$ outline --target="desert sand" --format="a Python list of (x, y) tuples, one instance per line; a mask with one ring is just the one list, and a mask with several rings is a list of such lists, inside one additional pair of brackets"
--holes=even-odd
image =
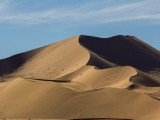
[(124, 36), (120, 35), (109, 38), (103, 38), (81, 35), (60, 41), (56, 43), (33, 50), (18, 54), (5, 59), (0, 60), (0, 118), (11, 119), (75, 119), (79, 120), (83, 119), (122, 120), (160, 120), (160, 52), (154, 48), (133, 36)]

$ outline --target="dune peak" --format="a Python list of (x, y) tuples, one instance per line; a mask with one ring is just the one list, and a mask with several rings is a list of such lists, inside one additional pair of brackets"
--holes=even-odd
[(136, 37), (127, 35), (119, 35), (107, 38), (103, 38), (84, 35), (81, 35), (70, 38), (36, 49), (15, 55), (5, 59), (0, 60), (0, 118), (27, 119), (85, 119), (128, 120), (136, 119), (147, 120), (159, 120), (160, 118), (160, 52), (151, 46)]

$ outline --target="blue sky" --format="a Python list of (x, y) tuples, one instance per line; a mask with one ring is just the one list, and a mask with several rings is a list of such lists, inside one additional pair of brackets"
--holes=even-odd
[(131, 35), (136, 36), (151, 45), (160, 50), (160, 0), (0, 0), (0, 59), (5, 58), (18, 53), (26, 51), (58, 41), (70, 37), (77, 35), (89, 35), (101, 37), (110, 37), (116, 35)]

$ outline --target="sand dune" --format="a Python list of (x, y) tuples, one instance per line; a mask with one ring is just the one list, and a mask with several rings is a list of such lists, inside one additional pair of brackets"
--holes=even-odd
[[(19, 58), (24, 58), (23, 56), (29, 55), (29, 57), (31, 59), (25, 59), (22, 65), (18, 67), (13, 65), (11, 65), (13, 73), (10, 73), (10, 76), (22, 76), (27, 78), (44, 79), (53, 79), (57, 77), (62, 76), (66, 74), (70, 73), (76, 70), (85, 65), (88, 61), (90, 57), (89, 53), (81, 46), (78, 43), (78, 39), (79, 37), (77, 36), (51, 45), (44, 47), (40, 49), (34, 50), (38, 52), (32, 56), (30, 56), (35, 51), (30, 51), (24, 54), (19, 54), (10, 58), (3, 60), (0, 63), (2, 74), (3, 72), (3, 68), (8, 69), (6, 70), (10, 71), (10, 68), (6, 67), (8, 64), (17, 64), (13, 61), (12, 62), (12, 58), (17, 58), (17, 61), (22, 60)], [(6, 61), (7, 65), (3, 63), (5, 63)], [(8, 73), (3, 73), (6, 74)], [(78, 51), (78, 55), (77, 53)]]
[(77, 36), (37, 49), (9, 57), (0, 61), (0, 118), (11, 118), (18, 119), (16, 118), (49, 119), (91, 119), (122, 120), (159, 120), (160, 118), (160, 52), (137, 38), (132, 36), (116, 36), (109, 38), (100, 38), (81, 35), (82, 36)]
[(80, 38), (79, 42), (85, 47), (89, 50), (97, 54), (108, 61), (112, 62), (119, 65), (129, 65), (143, 71), (147, 71), (151, 70), (155, 68), (160, 68), (160, 56), (159, 51), (156, 50), (148, 45), (145, 44), (139, 40), (135, 39), (135, 37), (127, 36), (117, 36), (109, 38), (99, 38), (88, 36), (80, 36)]

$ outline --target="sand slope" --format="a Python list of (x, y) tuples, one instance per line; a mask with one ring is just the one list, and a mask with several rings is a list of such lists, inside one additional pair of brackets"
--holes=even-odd
[(0, 61), (0, 118), (10, 118), (59, 119), (92, 119), (129, 120), (133, 119), (140, 120), (159, 120), (160, 118), (160, 65), (160, 52), (143, 42), (137, 38), (130, 36), (116, 36), (109, 38), (100, 38), (82, 35), (74, 37), (37, 49), (23, 53), (1, 60)]
[(87, 48), (89, 50), (97, 54), (108, 61), (120, 65), (129, 65), (143, 71), (147, 71), (151, 70), (155, 68), (160, 68), (160, 52), (155, 49), (139, 40), (134, 37), (128, 36), (116, 36), (109, 38), (100, 38), (89, 36), (80, 36), (80, 41), (79, 39), (80, 44)]
[[(47, 80), (53, 79), (57, 77), (62, 76), (66, 74), (70, 73), (78, 69), (83, 66), (88, 62), (89, 58), (89, 54), (83, 47), (78, 44), (78, 40), (79, 36), (68, 39), (59, 42), (33, 51), (30, 51), (24, 54), (19, 54), (10, 58), (0, 61), (0, 65), (1, 67), (0, 72), (1, 70), (3, 74), (3, 69), (7, 69), (6, 71), (12, 69), (13, 73), (10, 73), (10, 76), (21, 76), (29, 78), (44, 79), (49, 79)], [(22, 60), (19, 58), (23, 58), (25, 59), (22, 65), (18, 67), (17, 67), (15, 62), (13, 59), (13, 58), (17, 58), (17, 62)], [(12, 66), (12, 68), (8, 67), (10, 68), (7, 67), (8, 64), (15, 64), (10, 66)], [(22, 56), (27, 56), (28, 54), (29, 59), (26, 59)], [(36, 53), (36, 55), (34, 51), (38, 52)], [(34, 53), (34, 55), (30, 55)], [(7, 66), (6, 64), (3, 63), (7, 63)]]

